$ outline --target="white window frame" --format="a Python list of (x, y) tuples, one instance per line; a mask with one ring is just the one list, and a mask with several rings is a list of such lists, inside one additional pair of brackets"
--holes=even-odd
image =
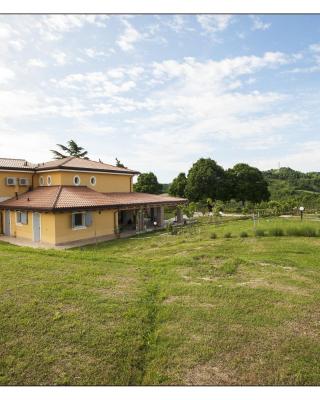
[(47, 185), (50, 186), (52, 185), (52, 178), (49, 174), (47, 177)]
[[(22, 226), (23, 225), (28, 225), (28, 212), (26, 211), (16, 211), (16, 225)], [(26, 223), (21, 222), (21, 215), (24, 214), (26, 215)], [(20, 218), (18, 217), (19, 215), (20, 217)]]
[(39, 186), (44, 186), (45, 184), (45, 180), (43, 176), (40, 176), (39, 179)]
[[(90, 179), (90, 184), (91, 186), (95, 186), (97, 182), (97, 180), (95, 176), (91, 176)], [(92, 180), (94, 180), (94, 183), (92, 183)]]
[[(75, 186), (79, 186), (81, 182), (80, 176), (77, 175), (73, 177), (73, 183)], [(78, 183), (74, 182), (76, 181), (77, 178), (79, 181)]]
[(73, 219), (73, 215), (80, 214), (82, 215), (82, 225), (74, 226), (73, 225), (72, 230), (76, 230), (87, 229), (87, 226), (85, 224), (85, 216), (86, 212), (74, 212), (72, 213), (72, 217)]

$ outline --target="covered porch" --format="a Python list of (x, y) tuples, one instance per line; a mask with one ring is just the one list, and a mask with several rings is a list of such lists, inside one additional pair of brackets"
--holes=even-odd
[[(165, 227), (164, 210), (164, 205), (142, 205), (144, 206), (135, 207), (129, 208), (131, 207), (122, 208), (118, 210), (118, 221), (117, 221), (119, 233), (139, 233), (151, 231), (158, 229), (161, 229)], [(170, 207), (174, 208), (176, 212), (177, 216), (177, 223), (183, 223), (183, 215), (181, 209), (175, 205), (171, 205)]]

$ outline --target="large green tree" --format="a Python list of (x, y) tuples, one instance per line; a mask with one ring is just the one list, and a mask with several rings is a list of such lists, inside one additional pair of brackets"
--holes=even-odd
[(185, 190), (185, 194), (190, 201), (197, 201), (206, 200), (207, 198), (216, 199), (221, 199), (222, 195), (222, 191), (224, 183), (224, 171), (222, 167), (218, 165), (215, 161), (209, 158), (201, 158), (192, 166), (188, 173), (187, 182)]
[(248, 201), (255, 203), (268, 200), (270, 198), (270, 194), (268, 190), (268, 184), (260, 170), (247, 164), (243, 163), (238, 163), (234, 167), (228, 171), (233, 176), (234, 188), (234, 197), (235, 199), (243, 202)]
[(185, 195), (185, 190), (187, 183), (187, 178), (185, 174), (186, 173), (180, 173), (172, 182), (169, 188), (169, 194), (173, 196), (184, 197)]
[(57, 145), (64, 153), (62, 153), (56, 150), (50, 150), (54, 155), (55, 160), (56, 159), (62, 159), (71, 156), (79, 158), (89, 159), (85, 156), (88, 154), (88, 151), (84, 150), (84, 148), (79, 146), (74, 140), (70, 140), (67, 142), (67, 146), (61, 144), (57, 144)]
[(157, 194), (161, 193), (162, 187), (163, 186), (159, 183), (157, 178), (155, 174), (151, 172), (147, 173), (143, 173), (138, 176), (137, 182), (134, 186), (134, 191), (139, 192)]

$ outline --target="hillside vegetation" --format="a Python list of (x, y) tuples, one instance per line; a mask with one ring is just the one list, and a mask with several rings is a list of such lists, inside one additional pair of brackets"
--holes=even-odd
[(286, 167), (281, 167), (283, 168), (264, 171), (263, 174), (268, 183), (268, 188), (271, 195), (270, 200), (284, 200), (290, 198), (299, 198), (311, 201), (320, 202), (320, 172), (311, 172), (305, 173)]
[[(252, 220), (222, 222), (218, 225), (206, 223), (185, 228), (175, 236), (159, 232), (78, 249), (61, 251), (20, 248), (0, 242), (0, 385), (176, 385), (180, 384), (239, 385), (320, 385), (320, 347), (319, 334), (320, 268), (320, 237), (253, 237)], [(269, 234), (278, 234), (282, 230), (294, 233), (293, 227), (302, 227), (299, 221), (289, 222), (279, 218), (260, 220), (256, 228)], [(304, 232), (319, 231), (319, 221), (308, 221), (314, 229)]]

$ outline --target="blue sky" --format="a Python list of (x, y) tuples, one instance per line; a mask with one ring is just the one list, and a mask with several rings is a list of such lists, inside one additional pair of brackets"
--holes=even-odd
[(37, 162), (52, 158), (49, 149), (72, 138), (87, 149), (91, 158), (113, 163), (117, 156), (126, 166), (145, 172), (154, 171), (161, 182), (168, 182), (180, 172), (187, 171), (199, 157), (210, 157), (226, 168), (240, 162), (246, 162), (262, 169), (277, 168), (279, 164), (302, 170), (320, 170), (320, 115), (319, 111), (320, 33), (320, 16), (313, 15), (43, 15), (1, 15), (0, 21), (0, 156), (28, 159)]

